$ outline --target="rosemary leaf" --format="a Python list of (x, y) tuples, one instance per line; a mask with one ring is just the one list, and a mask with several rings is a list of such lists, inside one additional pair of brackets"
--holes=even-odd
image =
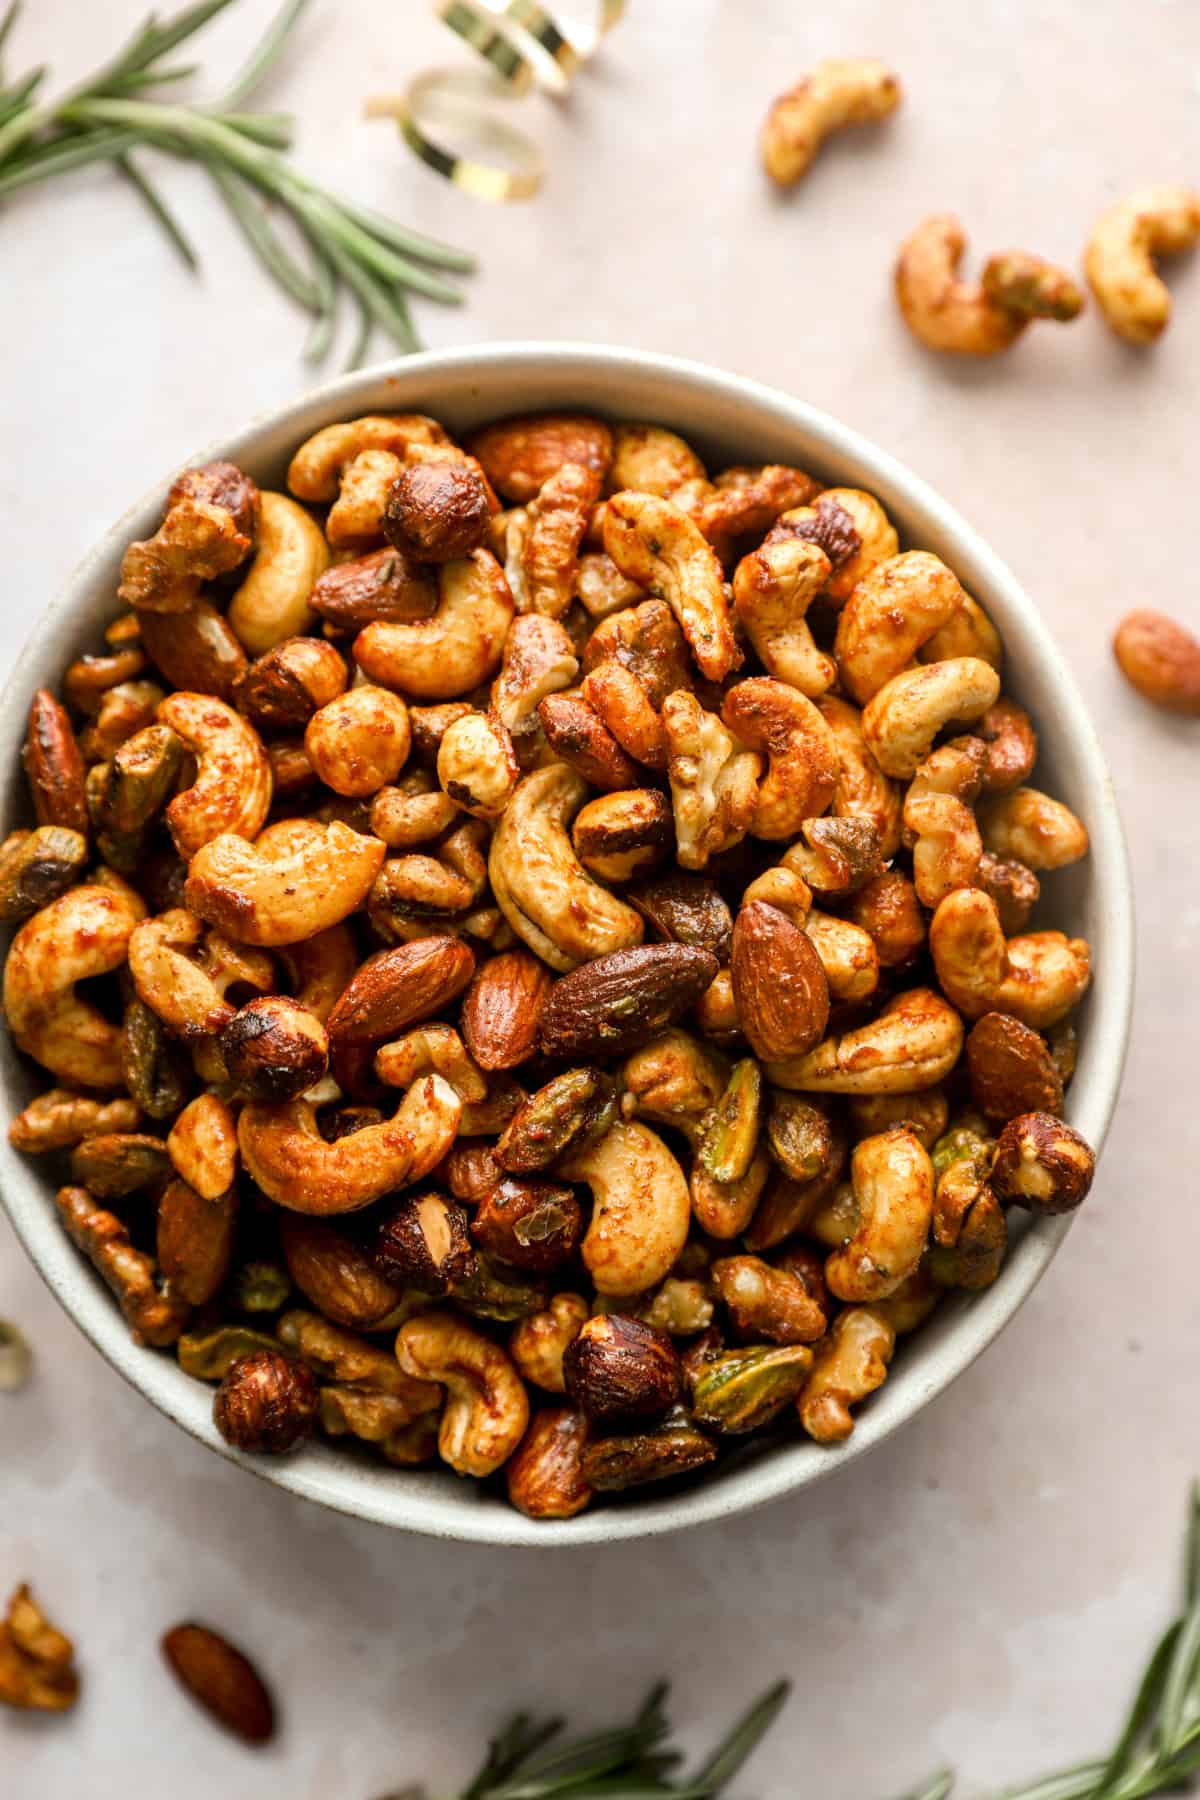
[(947, 1800), (954, 1788), (954, 1777), (950, 1771), (941, 1771), (925, 1785), (906, 1794), (901, 1800)]
[(205, 156), (204, 161), (233, 218), (267, 271), (282, 288), (309, 310), (316, 312), (320, 307), (321, 295), (310, 274), (299, 266), (275, 233), (265, 211), (240, 179), (213, 156)]
[(11, 0), (0, 20), (0, 55), (2, 55), (8, 39), (21, 11), (21, 0)]
[(1106, 1764), (1100, 1761), (1078, 1765), (1041, 1780), (1029, 1787), (1004, 1791), (1003, 1800), (1092, 1800), (1096, 1793), (1096, 1784), (1103, 1774)]
[[(288, 114), (240, 110), (281, 55), (310, 0), (286, 0), (220, 99), (206, 104), (172, 103), (151, 90), (193, 74), (192, 65), (166, 65), (163, 60), (234, 1), (199, 0), (163, 22), (152, 16), (102, 67), (52, 103), (32, 104), (41, 71), (0, 92), (0, 197), (94, 162), (109, 160), (135, 189), (179, 255), (195, 268), (196, 254), (175, 217), (130, 152), (149, 147), (205, 166), (268, 274), (315, 318), (304, 352), (311, 360), (325, 356), (332, 344), (340, 295), (348, 289), (361, 315), (351, 366), (365, 356), (373, 328), (382, 328), (402, 351), (418, 347), (406, 296), (415, 293), (444, 305), (458, 303), (462, 295), (444, 273), (468, 273), (475, 265), (470, 256), (373, 211), (343, 200), (294, 168), (282, 153), (291, 147), (292, 121)], [(273, 207), (287, 213), (309, 245), (313, 266), (305, 269), (281, 239), (270, 220)], [(0, 48), (17, 18), (17, 0), (12, 0), (0, 20)]]
[(691, 1786), (706, 1794), (718, 1795), (723, 1791), (774, 1723), (792, 1691), (790, 1682), (781, 1680), (757, 1701), (736, 1724), (707, 1761), (691, 1780)]
[(1097, 1800), (1107, 1800), (1128, 1772), (1134, 1754), (1152, 1721), (1159, 1702), (1182, 1621), (1177, 1619), (1168, 1628), (1159, 1642), (1146, 1669), (1121, 1733), (1114, 1747), (1096, 1790)]
[(1200, 1656), (1200, 1608), (1193, 1608), (1180, 1622), (1162, 1687), (1162, 1696), (1157, 1729), (1157, 1739), (1162, 1757), (1166, 1760), (1185, 1746), (1187, 1726), (1195, 1722), (1197, 1661)]
[(186, 266), (194, 272), (199, 268), (198, 259), (190, 242), (164, 201), (129, 154), (125, 153), (115, 159), (117, 166), (143, 201)]
[(216, 104), (221, 112), (235, 111), (255, 91), (284, 50), (288, 37), (311, 0), (287, 0), (284, 5), (272, 21), (260, 41)]

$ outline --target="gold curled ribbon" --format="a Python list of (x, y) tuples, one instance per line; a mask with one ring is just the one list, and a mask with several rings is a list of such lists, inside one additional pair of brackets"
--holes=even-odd
[[(606, 34), (624, 16), (626, 0), (598, 0), (590, 33), (568, 32), (535, 0), (435, 0), (435, 14), (483, 59), (485, 69), (433, 69), (417, 75), (402, 93), (368, 99), (365, 116), (394, 118), (405, 142), (428, 167), (476, 197), (497, 201), (529, 198), (540, 189), (546, 163), (537, 142), (521, 129), (494, 115), (494, 103), (518, 99), (536, 86), (560, 98)], [(455, 148), (468, 141), (471, 149)]]

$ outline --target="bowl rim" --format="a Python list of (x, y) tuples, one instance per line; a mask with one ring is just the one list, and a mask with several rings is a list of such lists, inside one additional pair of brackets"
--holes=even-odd
[[(442, 1503), (408, 1491), (401, 1471), (385, 1470), (386, 1484), (369, 1468), (308, 1458), (270, 1460), (248, 1456), (227, 1445), (212, 1426), (204, 1388), (203, 1417), (196, 1410), (197, 1385), (164, 1357), (148, 1356), (132, 1341), (117, 1310), (45, 1204), (45, 1184), (33, 1167), (22, 1164), (23, 1179), (0, 1185), (0, 1200), (34, 1266), (75, 1324), (130, 1385), (191, 1436), (285, 1492), (371, 1523), (455, 1541), (538, 1548), (628, 1541), (728, 1519), (828, 1479), (890, 1437), (963, 1374), (1017, 1313), (1052, 1261), (1072, 1224), (1072, 1215), (1037, 1222), (1025, 1232), (1005, 1268), (1005, 1281), (971, 1299), (933, 1370), (908, 1369), (908, 1392), (893, 1418), (868, 1409), (845, 1444), (801, 1461), (803, 1440), (771, 1459), (733, 1471), (722, 1480), (553, 1522), (536, 1522), (499, 1503), (447, 1518)], [(1091, 865), (1105, 916), (1104, 978), (1093, 991), (1088, 1032), (1106, 1047), (1087, 1094), (1088, 1135), (1099, 1152), (1112, 1119), (1128, 1043), (1133, 998), (1134, 928), (1131, 876), (1119, 812), (1099, 739), (1071, 672), (1036, 608), (1008, 567), (954, 507), (896, 457), (816, 407), (761, 382), (691, 359), (610, 345), (570, 341), (511, 340), (423, 352), (346, 373), (255, 415), (247, 425), (212, 442), (181, 465), (244, 454), (265, 434), (314, 429), (312, 414), (333, 421), (356, 409), (410, 404), (404, 395), (445, 376), (502, 371), (534, 380), (578, 371), (612, 377), (613, 411), (621, 413), (621, 381), (661, 377), (745, 408), (763, 421), (818, 437), (830, 463), (853, 463), (896, 504), (926, 516), (976, 571), (972, 584), (1019, 618), (1028, 650), (1055, 677), (1058, 737), (1073, 743), (1093, 806)], [(117, 519), (72, 570), (61, 592), (37, 619), (3, 688), (4, 717), (25, 713), (32, 663), (75, 613), (101, 567), (128, 538), (129, 522), (162, 501), (161, 478)]]

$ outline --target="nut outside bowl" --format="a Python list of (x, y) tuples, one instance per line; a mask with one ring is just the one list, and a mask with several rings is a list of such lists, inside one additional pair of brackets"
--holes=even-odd
[[(1031, 711), (1040, 729), (1045, 785), (1083, 817), (1091, 836), (1091, 857), (1054, 878), (1054, 923), (1091, 940), (1098, 978), (1083, 1007), (1078, 1068), (1068, 1096), (1067, 1118), (1099, 1150), (1113, 1112), (1127, 1040), (1133, 989), (1133, 909), (1126, 853), (1110, 776), (1080, 693), (1039, 612), (1000, 559), (950, 506), (899, 462), (832, 418), (777, 390), (682, 359), (600, 346), (517, 342), (427, 353), (345, 376), (272, 411), (189, 460), (229, 457), (265, 485), (280, 485), (293, 447), (324, 424), (376, 410), (432, 412), (458, 432), (507, 413), (566, 408), (664, 423), (685, 435), (710, 462), (783, 461), (809, 468), (833, 484), (860, 486), (879, 496), (907, 544), (939, 553), (993, 616), (1006, 642), (1008, 687)], [(161, 1411), (199, 1440), (289, 1492), (367, 1521), (449, 1539), (542, 1547), (640, 1538), (734, 1516), (829, 1477), (895, 1433), (974, 1362), (1028, 1297), (1067, 1235), (1069, 1216), (1018, 1225), (1010, 1254), (997, 1284), (979, 1295), (951, 1298), (919, 1336), (905, 1345), (889, 1381), (862, 1411), (851, 1439), (835, 1450), (798, 1438), (745, 1450), (695, 1486), (640, 1493), (566, 1521), (533, 1523), (498, 1496), (439, 1467), (405, 1472), (368, 1464), (330, 1444), (311, 1444), (295, 1458), (261, 1461), (233, 1452), (212, 1426), (212, 1390), (186, 1376), (169, 1356), (135, 1347), (109, 1294), (60, 1228), (48, 1179), (0, 1138), (0, 1196), (21, 1241), (58, 1300), (114, 1368)], [(95, 645), (113, 612), (121, 553), (129, 540), (155, 530), (171, 476), (167, 476), (108, 531), (40, 620), (6, 687), (0, 744), (5, 832), (29, 821), (20, 757), (28, 703), (36, 686), (56, 685), (67, 662)], [(7, 1121), (42, 1085), (5, 1034), (0, 1039), (0, 1078)]]

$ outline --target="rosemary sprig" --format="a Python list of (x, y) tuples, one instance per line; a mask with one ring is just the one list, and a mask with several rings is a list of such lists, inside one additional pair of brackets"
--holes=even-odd
[[(414, 293), (446, 305), (460, 302), (461, 290), (445, 276), (467, 274), (475, 267), (471, 256), (330, 192), (301, 173), (285, 157), (293, 135), (290, 115), (244, 109), (282, 53), (310, 0), (288, 0), (219, 98), (202, 105), (157, 97), (154, 90), (192, 76), (195, 66), (163, 62), (234, 0), (200, 0), (164, 21), (152, 15), (112, 60), (53, 102), (40, 101), (45, 71), (37, 68), (9, 83), (0, 69), (0, 198), (95, 162), (111, 162), (132, 187), (185, 265), (195, 269), (199, 259), (186, 233), (132, 151), (153, 150), (196, 163), (207, 171), (233, 219), (267, 274), (315, 320), (304, 354), (315, 361), (329, 353), (341, 299), (354, 302), (360, 317), (350, 367), (362, 360), (376, 326), (405, 351), (418, 347), (406, 297)], [(21, 0), (12, 0), (0, 19), (0, 56), (18, 19)], [(275, 216), (289, 220), (298, 248), (291, 249), (276, 229)]]
[[(654, 1687), (631, 1722), (561, 1745), (555, 1744), (565, 1727), (562, 1718), (537, 1721), (524, 1712), (512, 1719), (490, 1743), (482, 1767), (457, 1800), (558, 1800), (559, 1796), (591, 1800), (711, 1800), (725, 1791), (780, 1712), (791, 1688), (782, 1681), (748, 1709), (694, 1775), (670, 1779), (684, 1758), (669, 1745), (670, 1725), (665, 1709), (668, 1690), (664, 1683)], [(426, 1800), (420, 1787), (389, 1796), (387, 1800)]]
[[(708, 1800), (723, 1793), (778, 1716), (790, 1689), (782, 1681), (756, 1702), (694, 1775), (674, 1777), (682, 1756), (670, 1747), (665, 1685), (654, 1688), (632, 1723), (555, 1748), (563, 1720), (534, 1721), (527, 1713), (516, 1716), (490, 1744), (482, 1768), (457, 1800), (610, 1800)], [(1001, 1800), (1143, 1800), (1146, 1796), (1194, 1792), (1192, 1777), (1200, 1774), (1200, 1487), (1197, 1483), (1190, 1494), (1184, 1565), (1184, 1610), (1168, 1627), (1150, 1657), (1119, 1735), (1108, 1756), (1080, 1763), (1002, 1795)], [(955, 1784), (951, 1772), (942, 1771), (902, 1800), (950, 1800)], [(387, 1800), (427, 1800), (423, 1788), (409, 1788)]]

